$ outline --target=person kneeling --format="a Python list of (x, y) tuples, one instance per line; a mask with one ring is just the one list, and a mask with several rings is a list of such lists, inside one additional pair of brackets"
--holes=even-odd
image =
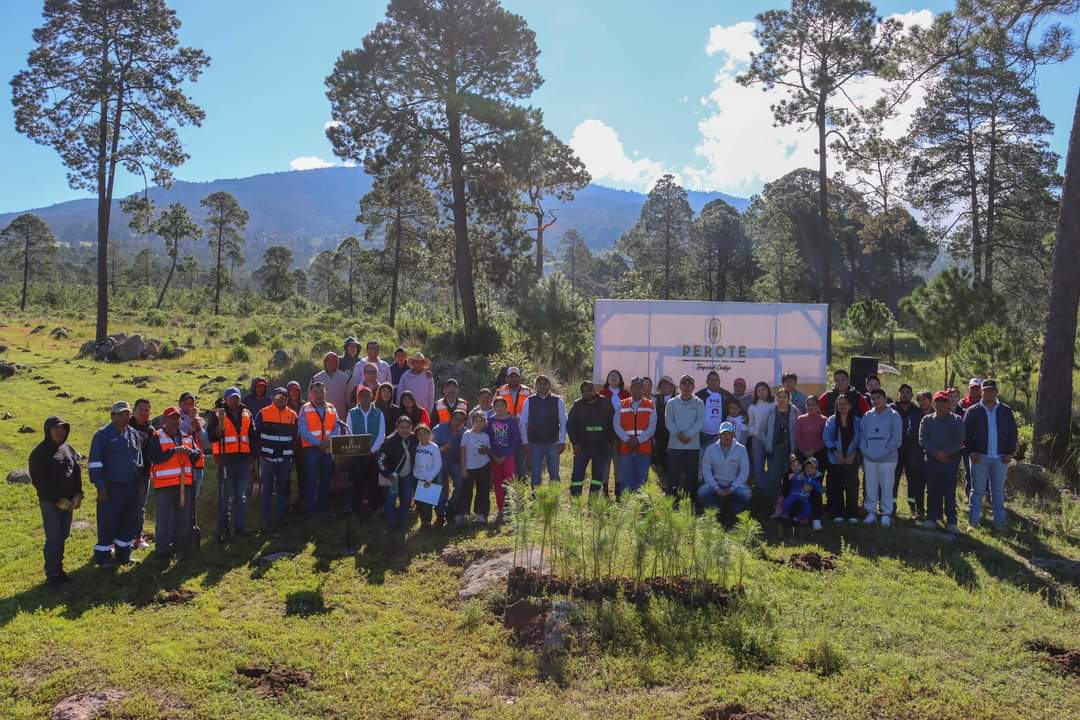
[[(782, 516), (788, 518), (794, 523), (804, 524), (812, 518), (813, 514), (812, 496), (815, 492), (820, 496), (822, 490), (821, 477), (816, 459), (810, 456), (802, 463), (802, 472), (797, 472), (789, 475), (785, 482)], [(813, 517), (813, 529), (817, 530), (821, 529), (820, 519)], [(793, 466), (799, 462), (793, 453), (790, 458)]]
[(748, 507), (751, 499), (751, 489), (746, 485), (750, 470), (749, 456), (745, 447), (734, 439), (735, 428), (731, 422), (725, 422), (720, 425), (718, 440), (706, 448), (703, 455), (701, 469), (704, 482), (697, 491), (697, 497), (700, 505), (707, 508), (721, 508), (722, 512), (730, 512), (731, 518), (737, 515)]

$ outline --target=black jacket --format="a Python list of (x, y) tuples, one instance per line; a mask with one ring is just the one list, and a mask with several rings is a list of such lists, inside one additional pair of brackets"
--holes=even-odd
[(567, 415), (566, 426), (568, 438), (571, 444), (580, 446), (585, 450), (593, 450), (605, 447), (616, 438), (613, 428), (614, 409), (611, 400), (597, 395), (592, 403), (580, 398), (573, 403)]
[(66, 442), (67, 434), (63, 443), (58, 445), (49, 438), (49, 430), (59, 424), (70, 431), (70, 425), (56, 417), (48, 417), (44, 424), (44, 439), (34, 448), (29, 457), (29, 472), (40, 501), (54, 503), (62, 498), (69, 499), (82, 492), (81, 472), (76, 451)]
[(384, 441), (377, 454), (377, 462), (380, 474), (388, 477), (398, 472), (404, 464), (406, 453), (408, 454), (410, 469), (415, 461), (415, 454), (417, 443), (414, 435), (410, 435), (407, 439), (403, 439), (399, 433), (395, 432)]

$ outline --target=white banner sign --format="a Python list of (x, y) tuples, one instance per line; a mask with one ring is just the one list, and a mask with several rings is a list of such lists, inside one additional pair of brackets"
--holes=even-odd
[(827, 305), (645, 300), (596, 300), (595, 307), (594, 379), (601, 384), (610, 370), (619, 370), (627, 381), (634, 375), (651, 376), (654, 381), (666, 374), (676, 381), (685, 373), (694, 376), (698, 388), (704, 387), (707, 374), (714, 369), (720, 374), (722, 386), (730, 389), (735, 378), (745, 378), (749, 390), (760, 380), (776, 387), (784, 371), (798, 374), (800, 387), (824, 387), (826, 380)]

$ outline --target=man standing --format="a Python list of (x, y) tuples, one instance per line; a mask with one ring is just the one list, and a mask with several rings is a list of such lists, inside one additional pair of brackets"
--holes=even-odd
[(311, 385), (311, 400), (302, 407), (299, 419), (299, 430), (305, 482), (304, 501), (306, 511), (317, 519), (319, 514), (328, 510), (329, 494), (334, 465), (331, 449), (331, 437), (338, 434), (338, 414), (335, 406), (327, 401), (324, 383), (314, 379)]
[(703, 401), (693, 393), (695, 383), (692, 376), (684, 374), (679, 382), (679, 395), (668, 401), (665, 411), (665, 423), (669, 433), (667, 481), (667, 494), (677, 497), (682, 494), (696, 499), (700, 463), (701, 435), (705, 417), (705, 407)]
[[(894, 513), (901, 475), (907, 473), (908, 495), (909, 499), (915, 497), (911, 491), (913, 482), (912, 475), (908, 460), (911, 455), (912, 448), (918, 446), (918, 437), (919, 425), (922, 415), (918, 405), (913, 402), (913, 390), (911, 386), (905, 383), (900, 385), (898, 392), (898, 399), (890, 405), (901, 417), (902, 440), (898, 453), (893, 490)], [(915, 509), (912, 505), (911, 511), (915, 516)]]
[[(501, 397), (507, 402), (507, 410), (511, 416), (520, 418), (526, 400), (532, 392), (531, 388), (521, 383), (521, 370), (516, 367), (508, 367), (506, 375), (506, 383), (497, 389), (496, 397)], [(518, 479), (526, 478), (526, 473), (529, 466), (525, 452), (525, 447), (523, 443), (519, 448), (516, 462)]]
[(268, 394), (268, 383), (266, 379), (262, 377), (256, 377), (252, 381), (248, 394), (243, 397), (241, 403), (245, 407), (255, 416), (264, 408), (270, 404), (271, 400)]
[(893, 510), (893, 488), (898, 451), (902, 441), (902, 425), (900, 415), (888, 406), (885, 392), (879, 387), (872, 390), (873, 409), (861, 418), (859, 449), (863, 459), (865, 490), (865, 507), (867, 515), (863, 523), (870, 524), (876, 523), (879, 503), (882, 527), (890, 527)]
[(730, 512), (730, 517), (734, 517), (747, 508), (751, 502), (752, 492), (747, 482), (750, 472), (750, 459), (745, 447), (734, 439), (734, 424), (725, 421), (719, 429), (718, 440), (706, 448), (702, 460), (702, 474), (704, 482), (697, 491), (696, 496), (700, 505), (709, 508), (722, 508), (722, 512)]
[(130, 427), (131, 408), (126, 401), (118, 401), (111, 407), (111, 422), (98, 430), (92, 440), (88, 465), (91, 481), (97, 490), (97, 522), (98, 540), (94, 548), (94, 557), (97, 568), (110, 569), (116, 564), (129, 564), (132, 547), (131, 539), (137, 530), (139, 490), (137, 485), (143, 476), (144, 458), (142, 434)]
[(719, 433), (719, 428), (725, 415), (730, 400), (735, 399), (733, 395), (721, 387), (719, 374), (715, 370), (709, 372), (707, 376), (707, 386), (696, 393), (697, 397), (701, 399), (705, 407), (705, 417), (702, 431), (701, 446), (706, 447), (716, 441)]
[(363, 511), (362, 495), (367, 495), (367, 507), (370, 513), (377, 513), (383, 504), (378, 482), (378, 472), (375, 457), (385, 438), (386, 432), (386, 423), (382, 411), (373, 404), (373, 392), (365, 385), (360, 385), (357, 391), (357, 404), (347, 414), (346, 424), (349, 435), (371, 435), (370, 454), (352, 458), (350, 471), (351, 485), (351, 511), (359, 516)]
[(841, 368), (833, 372), (834, 386), (819, 396), (819, 404), (822, 414), (826, 417), (832, 416), (835, 411), (835, 400), (840, 395), (846, 396), (851, 404), (851, 413), (858, 418), (870, 409), (869, 405), (863, 396), (850, 386), (850, 377), (847, 371)]
[(559, 456), (565, 451), (566, 437), (566, 413), (563, 397), (551, 393), (551, 383), (548, 377), (540, 374), (536, 379), (536, 394), (529, 396), (524, 403), (520, 418), (521, 441), (529, 457), (533, 488), (539, 486), (542, 481), (542, 466), (546, 463), (550, 482), (560, 482), (559, 465)]
[(313, 388), (315, 382), (319, 382), (323, 385), (325, 401), (335, 407), (339, 412), (344, 413), (352, 406), (349, 397), (350, 385), (352, 377), (352, 373), (340, 370), (338, 366), (338, 357), (334, 352), (329, 352), (324, 355), (323, 362), (324, 370), (316, 374), (312, 379), (309, 389)]
[(408, 357), (406, 352), (403, 347), (398, 347), (394, 353), (394, 362), (389, 366), (390, 374), (390, 383), (394, 388), (396, 397), (397, 390), (400, 379), (409, 369), (408, 364)]
[(652, 445), (657, 423), (656, 413), (651, 399), (644, 396), (644, 380), (640, 377), (633, 377), (630, 383), (630, 397), (625, 399), (621, 403), (618, 420), (615, 424), (614, 430), (619, 439), (619, 473), (616, 491), (617, 497), (621, 497), (622, 492), (628, 491), (633, 492), (643, 487), (647, 479), (652, 452)]
[[(144, 538), (145, 511), (149, 493), (150, 483), (150, 475), (149, 462), (142, 469), (138, 485), (139, 492), (137, 529), (132, 539), (134, 549), (144, 549), (150, 545)], [(132, 415), (129, 425), (141, 435), (144, 456), (148, 447), (150, 439), (156, 432), (150, 421), (151, 415), (151, 405), (149, 399), (141, 398), (135, 401)]]
[(287, 404), (288, 393), (286, 387), (277, 387), (270, 393), (271, 404), (261, 410), (255, 418), (255, 441), (260, 464), (261, 492), (261, 508), (264, 525), (283, 519), (288, 507), (289, 493), (289, 482), (295, 443), (298, 436), (298, 416)]
[(180, 424), (181, 432), (192, 436), (196, 446), (200, 452), (193, 468), (194, 478), (194, 491), (197, 499), (199, 495), (205, 468), (205, 449), (209, 442), (204, 436), (206, 432), (205, 425), (197, 407), (197, 398), (193, 393), (186, 391), (179, 395), (179, 407), (181, 415)]
[[(608, 447), (614, 435), (613, 426), (613, 406), (596, 393), (594, 384), (587, 380), (580, 384), (581, 397), (573, 403), (567, 417), (566, 427), (573, 454), (573, 466), (569, 491), (573, 497), (582, 493), (586, 469), (591, 464), (591, 474), (590, 497), (602, 493), (607, 496)], [(505, 397), (499, 397), (505, 403)]]
[(376, 366), (377, 370), (377, 385), (386, 382), (392, 382), (392, 377), (390, 365), (384, 360), (379, 357), (380, 345), (377, 341), (369, 341), (366, 345), (366, 363), (370, 363)]
[(463, 399), (459, 398), (459, 384), (457, 380), (453, 378), (448, 378), (443, 385), (443, 394), (445, 395), (434, 404), (435, 416), (434, 422), (438, 424), (448, 422), (456, 410), (463, 410), (468, 416), (468, 403)]
[(798, 408), (799, 414), (803, 414), (807, 412), (805, 406), (807, 395), (797, 389), (798, 376), (795, 372), (785, 371), (782, 375), (781, 379), (782, 385), (788, 393), (792, 405)]
[(919, 444), (925, 452), (928, 499), (927, 518), (923, 525), (924, 529), (936, 529), (944, 504), (948, 531), (953, 534), (958, 533), (956, 501), (957, 470), (965, 438), (965, 422), (952, 412), (948, 392), (938, 391), (933, 398), (934, 413), (922, 418), (919, 428)]
[(901, 451), (904, 455), (905, 471), (907, 478), (907, 501), (913, 517), (920, 521), (926, 518), (927, 472), (927, 454), (921, 443), (920, 436), (922, 419), (934, 413), (933, 397), (929, 391), (923, 390), (916, 395), (916, 407), (904, 421), (904, 438)]
[(338, 367), (342, 372), (353, 373), (354, 369), (360, 362), (360, 358), (359, 354), (360, 346), (358, 340), (353, 336), (348, 336), (343, 343), (343, 351), (339, 358)]
[(157, 558), (166, 559), (175, 552), (181, 555), (186, 552), (192, 525), (192, 511), (195, 501), (193, 463), (200, 454), (191, 435), (183, 434), (180, 428), (181, 414), (178, 407), (172, 406), (163, 411), (163, 427), (152, 436), (149, 444), (148, 455), (151, 465), (150, 473), (155, 495), (155, 534), (157, 546), (156, 552)]
[(982, 378), (974, 377), (969, 380), (968, 392), (966, 396), (960, 400), (960, 405), (965, 411), (980, 401), (982, 396)]
[(234, 533), (238, 536), (246, 536), (246, 492), (250, 478), (253, 447), (250, 439), (253, 431), (253, 418), (249, 410), (241, 405), (240, 389), (231, 386), (225, 391), (223, 407), (217, 409), (208, 419), (207, 430), (213, 455), (219, 471), (218, 513), (217, 532), (219, 542), (223, 542)]
[[(461, 444), (464, 433), (467, 416), (463, 409), (454, 412), (449, 422), (439, 424), (433, 429), (432, 440), (439, 447), (442, 458), (441, 473), (442, 489), (436, 511), (436, 525), (443, 525), (447, 520), (448, 501), (451, 512), (458, 506), (463, 488), (463, 469), (461, 463)], [(448, 519), (453, 520), (452, 516)]]
[(419, 407), (429, 411), (435, 406), (435, 389), (434, 380), (430, 372), (431, 363), (422, 353), (416, 352), (409, 359), (409, 371), (403, 374), (400, 379), (397, 390), (397, 397), (400, 401), (401, 395), (406, 391), (411, 391)]
[(52, 590), (58, 590), (68, 578), (63, 569), (65, 543), (69, 535), (73, 510), (79, 507), (83, 498), (81, 474), (77, 453), (67, 442), (71, 426), (56, 416), (47, 418), (44, 424), (44, 438), (29, 455), (29, 475), (37, 492), (45, 537), (44, 552), (44, 568), (47, 586)]
[(1007, 470), (1017, 447), (1018, 429), (1012, 409), (999, 400), (996, 380), (986, 378), (981, 385), (982, 394), (980, 402), (971, 406), (963, 418), (965, 429), (965, 445), (970, 457), (972, 476), (969, 505), (969, 523), (972, 528), (978, 528), (981, 519), (983, 499), (989, 482), (994, 525), (997, 530), (1004, 530), (1006, 526), (1006, 514), (1004, 493)]
[(747, 413), (749, 407), (753, 401), (753, 396), (747, 392), (747, 383), (744, 378), (738, 377), (733, 382), (733, 394), (735, 398), (739, 400), (743, 414)]

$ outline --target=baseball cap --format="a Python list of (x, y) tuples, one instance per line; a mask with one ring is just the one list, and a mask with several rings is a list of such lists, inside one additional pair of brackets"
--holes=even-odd
[(287, 395), (287, 388), (279, 386), (273, 389), (270, 394), (272, 398), (273, 397), (279, 395)]
[(745, 386), (747, 383), (745, 379), (741, 377), (737, 377), (733, 382), (733, 386), (735, 384), (741, 384)]
[(172, 416), (179, 416), (180, 414), (179, 408), (175, 406), (170, 406), (165, 409), (163, 413), (163, 417), (166, 418)]
[(695, 382), (693, 377), (689, 374), (685, 374), (681, 376), (680, 380), (680, 384), (684, 382), (688, 381), (693, 384)]
[(224, 393), (224, 398), (227, 399), (234, 396), (238, 398), (241, 397), (241, 393), (239, 389), (235, 387), (229, 387)]
[(185, 391), (180, 394), (178, 401), (182, 403), (187, 400), (197, 400), (197, 398), (194, 394), (189, 391)]
[(981, 387), (983, 384), (983, 379), (976, 377), (972, 377), (969, 381), (969, 387)]
[(121, 400), (114, 403), (111, 408), (111, 414), (117, 414), (125, 412), (131, 412), (131, 408), (128, 402), (123, 400)]
[(944, 391), (937, 391), (933, 396), (933, 401), (936, 402), (940, 400), (949, 401), (950, 399), (948, 392)]
[(986, 389), (992, 389), (997, 390), (998, 386), (996, 380), (992, 379), (987, 379), (982, 382), (981, 388)]
[(519, 368), (515, 367), (509, 367), (507, 371), (506, 376), (515, 375), (521, 376), (521, 372)]
[(724, 422), (720, 425), (718, 434), (729, 433), (735, 433), (735, 428), (732, 422)]
[(310, 383), (309, 388), (320, 387), (324, 387), (325, 385), (324, 381), (318, 380), (314, 380)]
[(630, 385), (640, 384), (643, 385), (644, 381), (642, 377), (638, 376), (634, 376), (630, 381)]

